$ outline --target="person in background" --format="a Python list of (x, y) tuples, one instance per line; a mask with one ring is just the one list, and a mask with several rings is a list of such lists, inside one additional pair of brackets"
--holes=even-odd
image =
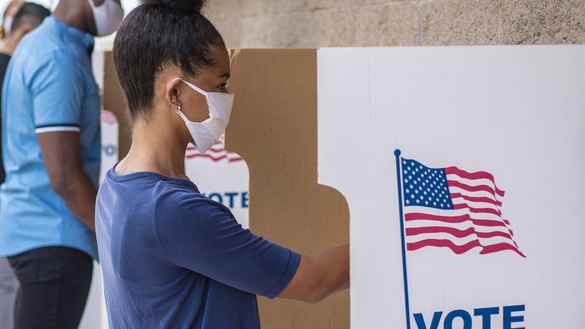
[(124, 14), (119, 0), (61, 0), (50, 17), (46, 18), (40, 26), (24, 38), (15, 51), (7, 69), (2, 92), (2, 142), (6, 179), (0, 191), (0, 256), (7, 256), (20, 284), (16, 299), (14, 324), (16, 329), (73, 329), (78, 327), (86, 304), (92, 277), (93, 261), (97, 256), (94, 228), (95, 204), (101, 157), (100, 114), (100, 100), (90, 61), (95, 37), (112, 33), (118, 28)]
[(23, 0), (11, 0), (7, 5), (3, 14), (2, 20), (2, 24), (0, 27), (0, 39), (3, 39), (9, 35), (10, 35), (10, 32), (14, 16), (20, 7), (25, 1)]
[[(13, 1), (8, 5), (7, 11), (17, 9), (12, 19), (7, 20), (5, 16), (5, 22), (11, 22), (10, 28), (5, 30), (9, 32), (0, 43), (0, 91), (2, 87), (7, 67), (12, 54), (24, 35), (38, 27), (46, 17), (50, 15), (50, 10), (38, 4), (32, 3), (22, 3)], [(5, 257), (0, 257), (0, 328), (13, 328), (14, 306), (18, 283), (13, 271)], [(4, 182), (5, 178), (4, 166), (0, 160), (0, 184)]]
[(115, 67), (128, 104), (132, 125), (132, 143), (128, 155), (108, 171), (100, 187), (96, 204), (96, 228), (109, 323), (112, 328), (196, 328), (215, 329), (224, 328), (259, 329), (260, 325), (256, 296), (288, 298), (314, 303), (349, 287), (349, 245), (338, 246), (311, 256), (300, 254), (255, 235), (237, 222), (227, 207), (202, 195), (195, 184), (185, 174), (185, 152), (190, 142), (203, 154), (216, 142), (228, 124), (234, 96), (227, 91), (227, 82), (231, 74), (229, 55), (221, 35), (200, 11), (205, 2), (200, 0), (144, 0), (126, 18), (116, 36), (113, 51)]
[(45, 17), (50, 16), (50, 10), (40, 4), (30, 3), (11, 2), (10, 4), (16, 3), (18, 6), (13, 5), (11, 8), (18, 8), (14, 15), (3, 22), (11, 22), (10, 28), (5, 31), (9, 31), (0, 42), (0, 53), (5, 55), (3, 59), (0, 73), (4, 76), (8, 65), (8, 61), (17, 46), (25, 35), (30, 32), (41, 24)]

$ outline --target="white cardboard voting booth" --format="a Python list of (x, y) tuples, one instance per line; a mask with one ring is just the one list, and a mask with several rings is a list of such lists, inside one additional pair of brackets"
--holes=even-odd
[(197, 186), (200, 192), (204, 195), (213, 200), (223, 204), (230, 209), (236, 219), (243, 227), (248, 228), (248, 209), (249, 205), (248, 186), (248, 169), (245, 160), (237, 154), (224, 150), (224, 134), (206, 153), (202, 154), (192, 145), (188, 146), (186, 154), (185, 165), (186, 174)]
[[(80, 324), (80, 329), (107, 329), (108, 325), (103, 287), (103, 282), (100, 264), (94, 261), (94, 267), (92, 283), (85, 311)], [(102, 110), (100, 115), (102, 143), (102, 153), (100, 177), (99, 182), (103, 181), (106, 172), (118, 162), (119, 153), (118, 150), (119, 125), (117, 117), (111, 112), (106, 110)]]
[(350, 209), (351, 261), (351, 328), (461, 329), (516, 328), (544, 329), (557, 328), (585, 328), (585, 237), (585, 216), (582, 208), (585, 203), (585, 95), (585, 46), (530, 47), (464, 47), (349, 49), (320, 49), (318, 53), (318, 112), (319, 182), (335, 188), (345, 196)]

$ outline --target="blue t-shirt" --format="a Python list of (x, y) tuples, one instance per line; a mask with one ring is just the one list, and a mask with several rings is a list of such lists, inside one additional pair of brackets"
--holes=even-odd
[(98, 88), (93, 76), (89, 53), (93, 47), (94, 38), (49, 16), (37, 29), (25, 36), (15, 52), (9, 64), (3, 87), (2, 108), (2, 150), (7, 178), (0, 191), (0, 255), (12, 256), (35, 248), (50, 246), (65, 246), (78, 249), (96, 258), (97, 254), (95, 235), (74, 216), (60, 196), (52, 188), (43, 160), (37, 134), (55, 131), (79, 131), (81, 163), (85, 172), (97, 187), (101, 160), (100, 105)]
[(300, 259), (299, 254), (254, 235), (237, 222), (227, 207), (203, 196), (192, 182), (147, 172), (136, 173), (120, 176), (110, 169), (99, 190), (96, 207), (96, 228), (109, 321), (112, 328), (157, 328), (260, 329), (256, 295), (274, 298), (286, 287), (296, 272)]

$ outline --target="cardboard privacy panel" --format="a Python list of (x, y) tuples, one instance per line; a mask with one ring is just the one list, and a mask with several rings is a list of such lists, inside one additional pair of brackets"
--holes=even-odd
[[(208, 196), (229, 206), (240, 223), (251, 228), (254, 233), (305, 254), (312, 254), (329, 247), (347, 243), (349, 239), (349, 210), (343, 196), (335, 190), (317, 183), (317, 87), (316, 66), (317, 50), (242, 50), (234, 57), (229, 89), (236, 94), (231, 120), (226, 132), (225, 148), (215, 144), (212, 154), (215, 160), (199, 156), (193, 148), (187, 149), (186, 170), (188, 175)], [(349, 328), (349, 291), (332, 297), (316, 305), (296, 301), (259, 298), (259, 303), (262, 328), (293, 329)], [(131, 143), (126, 114), (126, 103), (115, 71), (111, 52), (105, 52), (96, 64), (103, 73), (104, 107), (117, 115), (119, 123), (119, 155), (122, 159), (127, 153)], [(102, 325), (108, 325), (104, 314)]]
[(318, 144), (319, 182), (336, 188), (346, 199), (350, 208), (351, 258), (351, 328), (463, 329), (512, 328), (548, 329), (553, 328), (585, 328), (585, 314), (581, 309), (585, 302), (585, 219), (581, 208), (585, 202), (585, 176), (581, 174), (585, 159), (585, 46), (492, 47), (320, 49), (318, 57)]
[[(340, 193), (329, 187), (317, 184), (317, 50), (259, 50), (242, 50), (232, 55), (232, 77), (229, 82), (228, 90), (236, 94), (230, 123), (226, 131), (226, 150), (237, 153), (245, 159), (249, 169), (249, 220), (251, 230), (255, 233), (303, 254), (313, 254), (324, 249), (349, 242), (349, 212), (346, 201)], [(262, 329), (296, 329), (349, 328), (349, 293), (345, 292), (314, 305), (296, 301), (259, 298), (259, 304)]]

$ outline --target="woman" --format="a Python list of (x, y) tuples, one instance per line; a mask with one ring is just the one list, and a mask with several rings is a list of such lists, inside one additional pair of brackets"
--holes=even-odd
[(219, 137), (229, 120), (233, 98), (227, 91), (226, 87), (230, 72), (230, 61), (223, 39), (215, 28), (200, 12), (205, 1), (183, 0), (145, 0), (123, 22), (114, 42), (114, 60), (120, 82), (127, 99), (132, 126), (132, 146), (127, 156), (108, 172), (98, 194), (96, 213), (96, 226), (99, 250), (104, 276), (106, 300), (111, 328), (260, 328), (256, 299), (257, 293), (269, 298), (280, 297), (316, 302), (333, 293), (347, 288), (349, 284), (349, 249), (347, 245), (330, 249), (314, 256), (304, 256), (256, 236), (238, 224), (228, 208), (201, 195), (196, 186), (185, 174), (184, 159), (188, 143), (193, 143), (200, 152), (205, 152)]

